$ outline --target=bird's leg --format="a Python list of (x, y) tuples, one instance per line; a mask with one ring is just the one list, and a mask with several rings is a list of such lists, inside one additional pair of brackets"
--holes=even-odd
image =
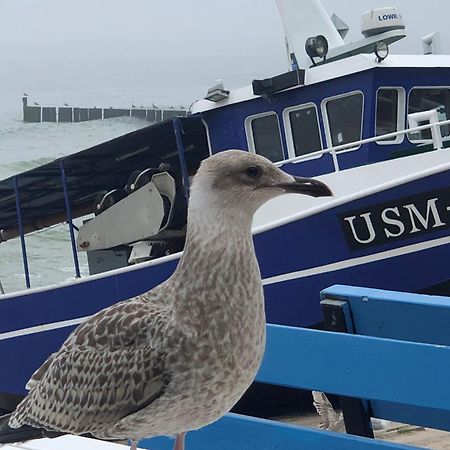
[(137, 450), (137, 441), (133, 440), (131, 440), (130, 450)]
[(185, 434), (184, 432), (177, 435), (176, 438), (174, 445), (173, 450), (184, 450), (185, 448)]

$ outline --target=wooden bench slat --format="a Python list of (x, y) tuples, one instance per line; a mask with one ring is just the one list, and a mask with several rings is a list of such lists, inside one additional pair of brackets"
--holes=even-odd
[[(405, 446), (384, 441), (369, 439), (340, 433), (328, 432), (298, 426), (269, 420), (248, 417), (235, 414), (229, 414), (218, 421), (202, 429), (188, 433), (186, 440), (186, 448), (197, 450), (328, 450), (332, 449), (347, 450), (410, 450), (418, 447)], [(152, 450), (172, 450), (173, 440), (165, 437), (159, 437), (144, 440), (139, 443), (140, 447)]]
[[(438, 409), (399, 404), (394, 402), (375, 401), (371, 402), (372, 416), (379, 418), (407, 424), (423, 426), (434, 428), (446, 431), (450, 431), (450, 411)], [(448, 393), (445, 394), (436, 391), (435, 395), (447, 395), (447, 400), (449, 400)]]
[(322, 300), (330, 298), (348, 301), (351, 309), (356, 334), (357, 333), (371, 336), (435, 344), (450, 345), (449, 325), (450, 321), (450, 299), (446, 297), (406, 293), (340, 285), (335, 285), (322, 291), (321, 296)]
[(267, 344), (265, 356), (257, 378), (260, 382), (311, 390), (315, 390), (358, 398), (387, 401), (423, 407), (450, 410), (449, 398), (450, 390), (449, 376), (450, 372), (450, 347), (401, 341), (354, 335), (271, 325), (267, 325)]

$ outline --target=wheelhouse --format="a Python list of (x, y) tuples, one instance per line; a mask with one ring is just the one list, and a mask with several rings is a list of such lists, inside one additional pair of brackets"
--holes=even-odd
[[(194, 107), (194, 112), (202, 117), (208, 131), (210, 152), (214, 153), (230, 148), (240, 148), (263, 155), (275, 162), (285, 165), (285, 169), (294, 174), (317, 175), (391, 159), (431, 150), (433, 146), (430, 128), (412, 133), (403, 133), (366, 143), (360, 142), (369, 138), (400, 132), (411, 127), (408, 118), (410, 114), (433, 110), (437, 111), (439, 122), (450, 119), (450, 58), (440, 56), (438, 61), (434, 56), (393, 56), (381, 63), (375, 62), (372, 55), (357, 55), (346, 60), (307, 69), (305, 84), (266, 96), (256, 96), (247, 88), (232, 92), (229, 99), (214, 103), (200, 100)], [(450, 130), (448, 125), (441, 127), (443, 147), (449, 146)], [(325, 153), (323, 149), (336, 150), (337, 167), (331, 150)], [(422, 121), (418, 125), (427, 123)]]

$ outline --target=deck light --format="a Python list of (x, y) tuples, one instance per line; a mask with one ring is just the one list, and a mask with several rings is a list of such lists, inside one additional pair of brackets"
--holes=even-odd
[(386, 42), (384, 41), (380, 41), (376, 43), (374, 50), (378, 62), (382, 61), (388, 56), (389, 52), (389, 48)]
[(319, 57), (325, 59), (328, 52), (328, 43), (326, 38), (322, 34), (317, 36), (308, 38), (305, 43), (305, 50), (308, 55), (315, 66), (314, 57)]
[(221, 80), (216, 80), (216, 81), (215, 85), (211, 87), (208, 91), (206, 96), (205, 97), (206, 100), (214, 102), (218, 102), (225, 99), (229, 97), (229, 91), (224, 89), (223, 81)]

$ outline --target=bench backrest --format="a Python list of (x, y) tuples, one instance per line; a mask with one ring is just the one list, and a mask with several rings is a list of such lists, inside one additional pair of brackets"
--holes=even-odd
[[(378, 385), (384, 382), (390, 383), (392, 390), (403, 389), (409, 391), (409, 396), (384, 398), (372, 396), (368, 393), (357, 397), (370, 400), (371, 416), (447, 430), (450, 430), (450, 382), (445, 383), (445, 379), (450, 379), (450, 371), (437, 360), (449, 351), (450, 339), (450, 298), (425, 295), (413, 294), (337, 285), (322, 291), (322, 303), (328, 324), (340, 331), (378, 338), (382, 338), (384, 343), (377, 358), (377, 367), (373, 367), (374, 382), (378, 379)], [(389, 379), (380, 379), (378, 374), (382, 367), (391, 367), (391, 370), (399, 370), (390, 358), (396, 358), (404, 365), (400, 379), (394, 375)], [(389, 341), (401, 344), (410, 344), (406, 359), (403, 353), (389, 355), (386, 345)], [(339, 310), (344, 318), (346, 330), (339, 329)]]

